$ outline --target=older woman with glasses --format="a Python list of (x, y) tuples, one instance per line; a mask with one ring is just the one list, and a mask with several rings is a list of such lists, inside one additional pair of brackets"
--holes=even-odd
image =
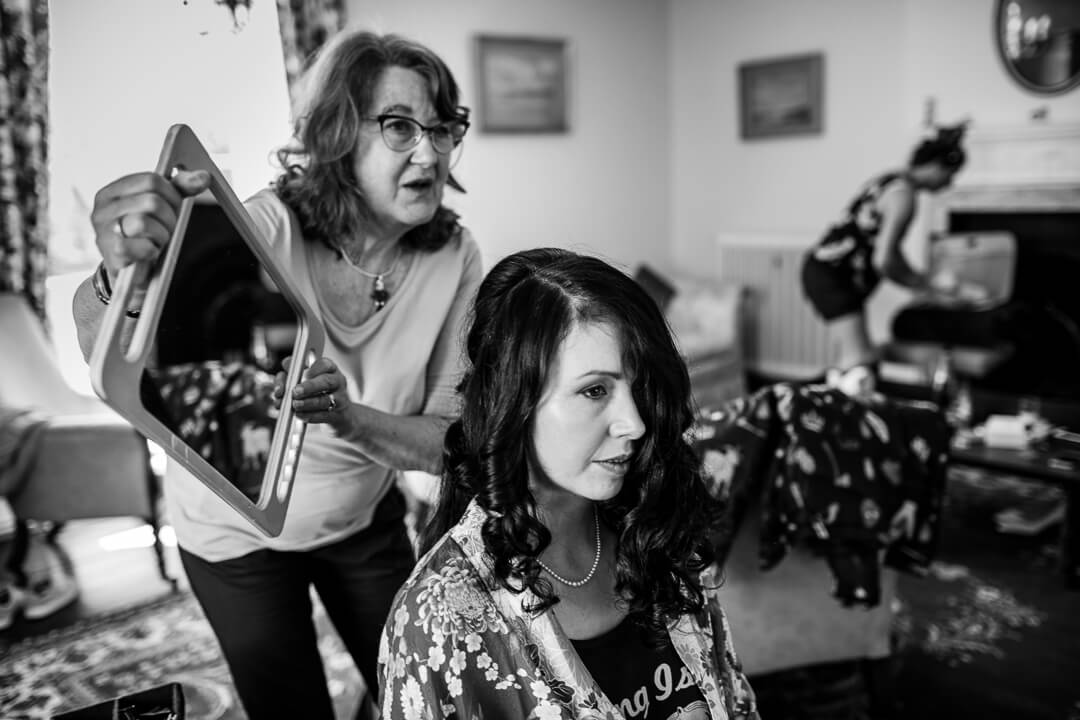
[[(460, 373), (459, 339), (468, 303), (483, 275), (478, 248), (456, 214), (442, 205), (445, 185), (463, 190), (450, 174), (469, 124), (454, 77), (443, 61), (427, 48), (398, 36), (351, 31), (329, 41), (308, 73), (293, 142), (277, 153), (284, 170), (273, 185), (247, 201), (246, 207), (265, 240), (290, 268), (311, 306), (320, 310), (327, 332), (326, 350), (289, 400), (300, 418), (310, 422), (284, 532), (273, 540), (263, 536), (198, 481), (174, 465), (167, 470), (166, 495), (186, 574), (221, 644), (245, 710), (252, 719), (281, 717), (334, 718), (317, 644), (309, 589), (314, 586), (370, 689), (375, 689), (378, 638), (394, 595), (410, 571), (415, 560), (403, 521), (406, 505), (394, 481), (401, 471), (441, 472), (443, 435), (455, 411), (454, 385)], [(181, 173), (171, 182), (151, 172), (116, 179), (96, 194), (92, 217), (104, 272), (112, 280), (127, 263), (155, 259), (172, 233), (182, 198), (204, 191), (209, 182), (202, 172)], [(87, 280), (76, 295), (75, 314), (84, 351), (89, 352), (107, 300)]]

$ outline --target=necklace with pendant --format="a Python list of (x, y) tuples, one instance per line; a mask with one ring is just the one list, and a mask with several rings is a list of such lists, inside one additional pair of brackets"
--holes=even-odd
[(380, 272), (372, 272), (360, 267), (351, 260), (343, 249), (339, 248), (340, 258), (352, 269), (363, 276), (374, 280), (370, 296), (376, 312), (382, 309), (386, 304), (389, 298), (389, 293), (386, 288), (384, 278), (392, 274), (396, 269), (401, 256), (401, 249), (399, 244), (393, 263), (386, 269)]

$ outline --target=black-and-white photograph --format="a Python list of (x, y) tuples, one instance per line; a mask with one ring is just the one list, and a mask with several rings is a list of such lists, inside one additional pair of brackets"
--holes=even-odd
[(0, 22), (0, 719), (311, 720), (950, 720), (957, 718), (1080, 720), (1080, 16), (1076, 0), (827, 0), (811, 3), (746, 0), (1, 0)]

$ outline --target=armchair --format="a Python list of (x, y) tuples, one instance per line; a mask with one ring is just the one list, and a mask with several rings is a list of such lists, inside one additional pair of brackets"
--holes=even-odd
[(742, 329), (745, 289), (733, 283), (694, 277), (679, 273), (663, 277), (643, 264), (635, 272), (635, 280), (652, 296), (664, 313), (688, 368), (695, 403), (702, 408), (716, 407), (743, 394), (746, 390)]
[(175, 581), (166, 570), (162, 545), (159, 539), (158, 482), (151, 468), (148, 444), (132, 427), (98, 398), (76, 393), (62, 377), (53, 348), (24, 297), (15, 293), (0, 293), (0, 334), (6, 347), (0, 360), (0, 406), (14, 410), (29, 410), (44, 418), (35, 458), (30, 459), (25, 478), (9, 498), (16, 515), (23, 518), (60, 523), (75, 519), (134, 515), (144, 519), (153, 527), (155, 552), (161, 576), (175, 587)]

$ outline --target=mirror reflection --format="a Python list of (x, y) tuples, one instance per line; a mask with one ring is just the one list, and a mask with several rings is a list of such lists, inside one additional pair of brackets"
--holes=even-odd
[(295, 312), (215, 200), (201, 201), (194, 203), (173, 276), (166, 295), (151, 354), (140, 385), (144, 407), (197, 452), (247, 497), (258, 505), (278, 414), (271, 395), (275, 377), (285, 357), (291, 354), (298, 325)]
[(1058, 93), (1080, 84), (1080, 4), (1074, 0), (999, 0), (996, 21), (996, 32), (999, 55), (1009, 72), (1020, 84), (1033, 91), (1043, 93)]

